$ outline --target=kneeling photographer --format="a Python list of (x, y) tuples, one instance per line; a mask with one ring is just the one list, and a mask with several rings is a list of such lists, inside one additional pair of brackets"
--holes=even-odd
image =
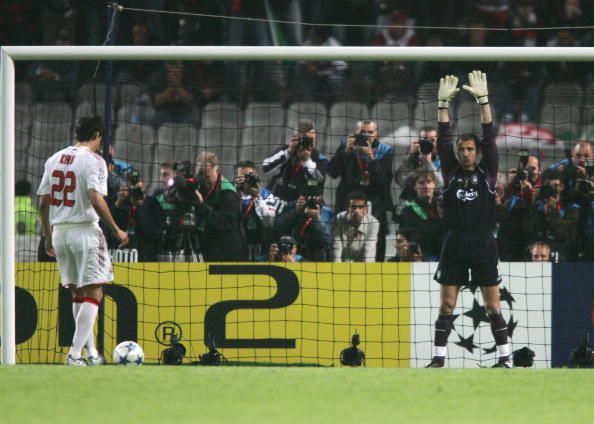
[(216, 155), (211, 152), (205, 151), (200, 153), (196, 161), (196, 209), (198, 236), (205, 261), (236, 261), (245, 260), (247, 256), (241, 213), (241, 200), (234, 185), (221, 174), (218, 167), (219, 161)]
[(283, 235), (277, 240), (279, 241), (270, 244), (268, 254), (259, 256), (256, 261), (263, 262), (278, 262), (291, 263), (302, 262), (303, 258), (298, 252), (297, 244), (294, 238), (289, 235)]
[(314, 261), (319, 262), (326, 261), (330, 261), (332, 257), (332, 235), (321, 219), (321, 210), (322, 206), (317, 197), (311, 196), (303, 202), (298, 201), (295, 208), (281, 215), (276, 218), (274, 228), (278, 234), (290, 234), (296, 241), (299, 253), (303, 256), (305, 261)]
[(113, 212), (114, 218), (119, 225), (128, 232), (130, 238), (129, 249), (137, 249), (138, 253), (138, 260), (141, 262), (149, 262), (156, 261), (158, 256), (160, 235), (159, 212), (160, 208), (156, 199), (152, 196), (145, 196), (144, 189), (144, 183), (139, 172), (134, 169), (127, 174), (125, 183), (123, 183), (115, 201)]

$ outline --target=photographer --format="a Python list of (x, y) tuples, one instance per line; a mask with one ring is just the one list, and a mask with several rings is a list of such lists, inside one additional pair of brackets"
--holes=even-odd
[(270, 244), (269, 250), (267, 255), (261, 255), (256, 259), (260, 262), (278, 262), (291, 263), (302, 262), (303, 257), (297, 253), (297, 245), (295, 239), (289, 235), (284, 235), (279, 238), (278, 242)]
[(196, 161), (196, 209), (198, 236), (205, 261), (238, 261), (246, 259), (245, 237), (242, 225), (240, 198), (234, 185), (221, 175), (218, 167), (219, 161), (216, 155), (211, 152), (205, 151), (200, 153)]
[(579, 208), (573, 203), (565, 203), (562, 195), (564, 188), (563, 178), (561, 173), (557, 171), (548, 171), (544, 177), (544, 182), (538, 193), (534, 208), (536, 219), (533, 220), (536, 226), (535, 239), (541, 240), (546, 242), (550, 245), (554, 252), (559, 252), (560, 260), (572, 260), (577, 257), (576, 246), (576, 236)]
[(505, 202), (514, 196), (517, 197), (529, 205), (533, 203), (535, 193), (540, 188), (541, 184), (540, 164), (538, 158), (529, 154), (528, 150), (521, 150), (519, 154), (519, 160), (518, 167), (509, 169), (509, 173), (512, 178), (505, 188), (503, 201)]
[(368, 213), (367, 206), (367, 196), (362, 192), (353, 192), (348, 195), (348, 206), (347, 210), (340, 212), (337, 216), (334, 228), (334, 241), (333, 245), (335, 262), (374, 262), (376, 258), (376, 245), (380, 225), (377, 219)]
[(271, 190), (274, 195), (285, 201), (295, 201), (303, 188), (308, 186), (317, 187), (322, 192), (328, 163), (325, 156), (315, 149), (316, 139), (316, 132), (312, 120), (299, 120), (298, 129), (290, 140), (288, 144), (279, 148), (269, 157), (263, 161), (263, 169), (266, 174), (273, 176), (270, 183)]
[(424, 260), (420, 245), (416, 240), (416, 235), (413, 229), (401, 228), (396, 231), (395, 246), (396, 255), (387, 259), (387, 262), (420, 262)]
[(519, 166), (509, 170), (510, 182), (504, 187), (502, 196), (496, 206), (497, 220), (499, 224), (499, 235), (497, 240), (500, 258), (506, 261), (521, 261), (525, 255), (525, 247), (534, 239), (534, 220), (533, 205), (541, 186), (541, 179), (538, 159), (534, 156), (529, 156), (528, 151), (520, 151)]
[(436, 188), (440, 190), (443, 186), (443, 179), (440, 172), (441, 168), (441, 162), (436, 148), (437, 136), (437, 130), (432, 127), (424, 127), (419, 131), (418, 140), (411, 142), (408, 156), (404, 160), (398, 167), (395, 174), (395, 180), (402, 190), (401, 199), (408, 200), (414, 196), (414, 189), (411, 178), (418, 171), (432, 172), (435, 176)]
[(564, 185), (562, 196), (564, 203), (572, 202), (576, 187), (577, 181), (589, 178), (588, 175), (587, 165), (592, 166), (592, 161), (594, 158), (592, 144), (587, 141), (580, 141), (575, 144), (571, 150), (567, 149), (565, 151), (566, 159), (549, 167), (545, 172), (557, 171), (561, 175)]
[(298, 251), (302, 254), (305, 260), (310, 261), (328, 261), (331, 259), (332, 243), (332, 237), (330, 232), (321, 219), (321, 205), (316, 197), (312, 196), (302, 201), (297, 201), (295, 208), (276, 217), (274, 227), (277, 234), (290, 234), (297, 242)]
[(117, 195), (113, 209), (113, 215), (115, 220), (121, 228), (128, 232), (130, 242), (127, 247), (131, 250), (137, 249), (138, 253), (138, 260), (141, 262), (151, 262), (156, 261), (159, 249), (160, 229), (159, 221), (160, 217), (158, 201), (152, 196), (145, 196), (144, 189), (144, 183), (140, 174), (138, 171), (132, 170), (128, 174)]
[(388, 232), (387, 213), (393, 210), (394, 206), (391, 195), (390, 186), (393, 176), (392, 169), (394, 157), (393, 147), (379, 142), (378, 137), (377, 122), (370, 120), (358, 121), (355, 133), (347, 137), (338, 148), (329, 165), (328, 174), (333, 178), (341, 177), (336, 192), (335, 213), (343, 211), (348, 207), (347, 195), (355, 190), (364, 193), (371, 203), (371, 214), (379, 221), (380, 227), (377, 239), (376, 253), (375, 260), (383, 263), (385, 255), (385, 238)]
[(421, 247), (426, 256), (426, 260), (438, 260), (441, 252), (441, 245), (446, 233), (446, 228), (443, 219), (443, 205), (441, 199), (435, 195), (435, 189), (436, 183), (434, 173), (430, 172), (417, 172), (411, 179), (415, 192), (413, 199), (407, 201), (405, 206), (402, 210), (400, 218), (400, 226), (414, 230), (418, 236)]
[(271, 235), (272, 228), (276, 214), (285, 204), (270, 192), (267, 188), (260, 186), (260, 181), (256, 171), (255, 164), (250, 161), (243, 161), (237, 164), (236, 179), (235, 178), (236, 187), (241, 198), (241, 209), (243, 226), (246, 236), (249, 260), (255, 260), (269, 243)]

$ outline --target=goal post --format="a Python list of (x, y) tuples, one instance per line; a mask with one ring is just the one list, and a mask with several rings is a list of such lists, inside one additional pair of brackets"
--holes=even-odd
[(0, 250), (2, 268), (1, 283), (1, 344), (2, 364), (14, 364), (16, 359), (15, 330), (15, 238), (14, 233), (15, 189), (15, 61), (50, 60), (152, 60), (156, 61), (177, 60), (224, 60), (247, 61), (317, 60), (374, 61), (479, 62), (549, 62), (553, 61), (584, 62), (594, 60), (594, 47), (563, 48), (551, 47), (341, 47), (303, 47), (197, 46), (2, 46), (1, 51), (1, 105), (0, 122), (2, 134), (0, 155), (1, 191), (2, 207)]

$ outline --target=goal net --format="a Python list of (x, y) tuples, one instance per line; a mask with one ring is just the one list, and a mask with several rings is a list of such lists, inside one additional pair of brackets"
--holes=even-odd
[[(74, 142), (73, 132), (80, 117), (97, 114), (106, 118), (106, 141), (109, 145), (110, 173), (108, 202), (118, 223), (137, 239), (131, 249), (118, 249), (115, 240), (108, 240), (114, 262), (115, 283), (107, 287), (95, 333), (100, 347), (109, 361), (113, 347), (122, 340), (136, 340), (143, 347), (147, 364), (163, 362), (163, 351), (178, 341), (187, 348), (184, 363), (200, 362), (200, 356), (215, 348), (232, 364), (263, 364), (340, 366), (341, 350), (351, 347), (352, 335), (359, 334), (367, 366), (420, 367), (432, 357), (433, 324), (439, 309), (439, 285), (433, 281), (444, 229), (426, 231), (439, 217), (428, 217), (415, 203), (415, 187), (410, 182), (422, 160), (411, 146), (422, 142), (436, 126), (438, 78), (450, 73), (461, 76), (461, 87), (469, 71), (480, 69), (487, 73), (499, 154), (499, 195), (497, 236), (501, 259), (501, 294), (503, 315), (508, 323), (513, 351), (528, 345), (536, 354), (535, 363), (539, 368), (563, 364), (572, 346), (562, 345), (557, 362), (553, 356), (553, 288), (558, 284), (551, 262), (529, 262), (530, 244), (549, 235), (536, 209), (533, 215), (513, 206), (511, 198), (521, 201), (514, 185), (564, 161), (579, 140), (590, 140), (594, 121), (591, 106), (594, 86), (581, 81), (577, 69), (564, 80), (540, 77), (528, 82), (514, 78), (542, 62), (497, 62), (485, 52), (477, 53), (472, 62), (458, 52), (440, 53), (450, 61), (410, 60), (416, 51), (422, 60), (427, 51), (414, 49), (398, 60), (398, 49), (389, 49), (392, 58), (377, 49), (254, 49), (253, 57), (237, 49), (219, 57), (207, 48), (90, 48), (91, 54), (76, 48), (63, 50), (14, 48), (12, 53), (18, 60), (14, 104), (2, 103), (14, 113), (14, 173), (10, 184), (17, 183), (14, 293), (16, 362), (21, 363), (61, 363), (70, 344), (74, 327), (69, 292), (60, 288), (57, 265), (43, 254), (36, 217), (36, 192), (47, 157)], [(316, 198), (323, 208), (320, 219), (331, 233), (337, 213), (346, 210), (345, 199), (337, 195), (350, 173), (332, 160), (361, 122), (376, 123), (379, 142), (393, 155), (386, 176), (389, 189), (383, 196), (390, 208), (381, 209), (384, 245), (373, 263), (332, 262), (332, 243), (327, 258), (300, 263), (270, 262), (269, 245), (300, 229), (275, 228), (275, 219), (297, 207), (295, 199), (274, 192), (277, 174), (265, 170), (277, 151), (299, 133), (302, 120), (309, 120), (315, 129), (316, 160), (325, 157), (324, 182), (312, 193), (297, 193)], [(240, 163), (257, 173), (260, 187), (270, 189), (277, 216), (263, 230), (253, 255), (223, 262), (193, 263), (186, 251), (192, 231), (169, 229), (165, 221), (182, 219), (168, 211), (174, 201), (167, 197), (188, 160), (193, 178), (197, 156), (204, 152), (215, 153), (222, 176), (234, 184)], [(470, 367), (495, 360), (495, 347), (479, 290), (468, 286), (462, 290), (449, 343), (449, 366)], [(449, 109), (454, 136), (466, 133), (481, 134), (479, 108), (472, 97), (461, 91)], [(554, 243), (551, 259), (592, 259), (588, 239), (576, 233), (573, 246)], [(45, 65), (77, 70), (54, 84), (24, 78), (25, 70)], [(92, 76), (98, 59), (114, 59), (112, 76)], [(3, 290), (3, 330), (10, 321), (10, 291)], [(418, 216), (419, 226), (411, 229), (402, 224), (406, 212)], [(439, 170), (439, 158), (430, 152), (427, 160)], [(3, 334), (3, 362), (10, 354)], [(435, 198), (442, 186), (436, 171)], [(573, 323), (570, 331), (580, 332), (580, 324)]]

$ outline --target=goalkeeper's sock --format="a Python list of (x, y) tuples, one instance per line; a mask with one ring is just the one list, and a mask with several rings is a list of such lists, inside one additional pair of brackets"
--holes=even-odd
[[(92, 330), (87, 341), (86, 339), (85, 345), (87, 353), (87, 357), (91, 357), (95, 358), (99, 355), (95, 345), (95, 338)], [(73, 315), (76, 322), (77, 315), (84, 300), (83, 297), (73, 296), (72, 301), (72, 305)]]
[(70, 353), (75, 357), (80, 357), (82, 349), (93, 331), (94, 324), (97, 316), (99, 303), (97, 300), (89, 297), (85, 297), (81, 305), (75, 321), (76, 325), (73, 341)]
[(447, 341), (451, 332), (453, 326), (454, 316), (452, 315), (439, 315), (435, 323), (434, 355), (438, 357), (446, 357), (446, 351)]
[(505, 361), (509, 359), (510, 351), (508, 340), (508, 331), (507, 324), (501, 314), (488, 314), (491, 322), (491, 330), (496, 344), (498, 356), (501, 360)]

